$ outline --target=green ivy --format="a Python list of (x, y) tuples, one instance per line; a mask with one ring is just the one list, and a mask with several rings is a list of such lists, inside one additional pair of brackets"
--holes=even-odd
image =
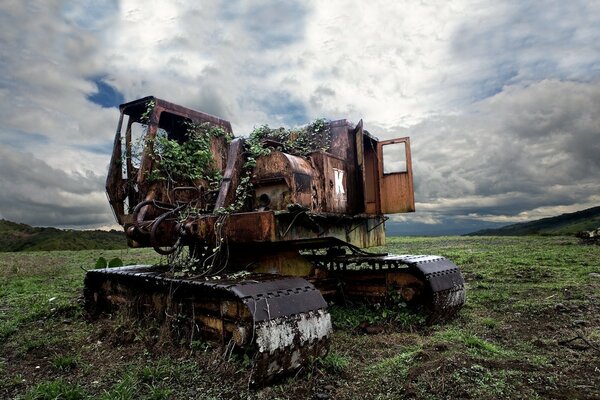
[[(146, 178), (149, 182), (162, 180), (179, 183), (205, 179), (212, 189), (219, 189), (223, 174), (215, 167), (213, 157), (210, 148), (210, 138), (215, 137), (224, 137), (229, 144), (233, 137), (230, 133), (208, 123), (197, 124), (189, 123), (185, 139), (182, 143), (169, 139), (165, 131), (160, 129), (152, 142), (145, 142), (146, 147), (150, 143), (153, 147), (153, 170), (148, 173)], [(298, 129), (271, 128), (267, 125), (259, 126), (252, 131), (245, 143), (246, 162), (244, 163), (239, 184), (236, 189), (234, 205), (216, 211), (217, 214), (227, 214), (241, 210), (251, 196), (254, 188), (251, 183), (252, 172), (259, 157), (270, 154), (273, 149), (304, 157), (315, 151), (328, 150), (330, 141), (330, 133), (326, 119), (317, 119), (312, 123)], [(143, 123), (148, 123), (154, 105), (151, 101), (141, 119)], [(139, 159), (144, 146), (137, 144), (132, 149), (132, 158)], [(275, 145), (265, 145), (265, 140), (273, 141)]]
[(321, 150), (325, 151), (328, 150), (330, 142), (330, 132), (326, 119), (321, 118), (316, 120), (312, 123), (298, 129), (286, 129), (282, 127), (274, 129), (267, 125), (263, 125), (256, 128), (251, 133), (247, 141), (246, 150), (249, 154), (249, 158), (254, 158), (271, 153), (271, 149), (264, 146), (262, 142), (266, 139), (281, 143), (276, 149), (289, 153), (306, 157), (312, 152)]
[(237, 188), (236, 189), (236, 202), (226, 209), (218, 211), (221, 213), (226, 213), (240, 210), (245, 204), (247, 200), (251, 195), (254, 189), (251, 183), (251, 178), (253, 169), (256, 165), (256, 161), (259, 157), (267, 155), (271, 153), (272, 147), (266, 146), (264, 141), (269, 140), (280, 144), (275, 146), (275, 149), (288, 153), (306, 157), (312, 152), (321, 150), (325, 151), (328, 150), (330, 142), (330, 131), (326, 120), (321, 118), (306, 126), (293, 130), (282, 128), (273, 129), (266, 125), (262, 125), (254, 129), (250, 134), (245, 144), (246, 161), (243, 167), (243, 173)]
[(223, 130), (208, 123), (196, 124), (189, 123), (185, 139), (182, 143), (169, 139), (164, 130), (159, 130), (153, 142), (153, 151), (154, 167), (147, 177), (148, 181), (165, 180), (176, 182), (187, 182), (199, 179), (206, 179), (211, 187), (218, 187), (222, 178), (221, 170), (216, 169), (210, 147), (211, 137), (225, 137), (229, 142), (232, 136)]

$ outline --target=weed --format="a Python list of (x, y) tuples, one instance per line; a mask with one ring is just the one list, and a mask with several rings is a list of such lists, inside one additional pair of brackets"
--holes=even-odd
[(349, 365), (351, 360), (349, 357), (340, 355), (334, 352), (329, 352), (326, 356), (322, 357), (316, 359), (316, 363), (323, 368), (328, 371), (337, 374), (344, 372)]
[(172, 374), (172, 368), (165, 362), (158, 362), (158, 363), (145, 366), (141, 369), (137, 375), (138, 379), (142, 382), (151, 384), (155, 384), (163, 381), (168, 379)]
[(171, 398), (173, 391), (172, 389), (150, 385), (147, 385), (148, 393), (144, 398), (144, 399), (151, 400), (163, 400)]
[(137, 398), (137, 382), (133, 379), (131, 375), (127, 374), (109, 390), (104, 392), (100, 399), (103, 400), (128, 400)]
[(52, 361), (52, 366), (56, 369), (62, 371), (67, 371), (75, 369), (79, 363), (77, 357), (69, 355), (57, 355)]
[(18, 329), (18, 325), (17, 321), (13, 320), (9, 320), (11, 321), (0, 321), (0, 340), (4, 339), (15, 333)]
[(391, 357), (383, 359), (368, 367), (367, 370), (371, 375), (379, 377), (391, 376), (396, 379), (405, 380), (409, 370), (415, 359), (421, 350), (419, 347), (407, 347), (400, 353)]
[(114, 268), (123, 266), (123, 262), (120, 258), (116, 257), (109, 260), (109, 261), (105, 258), (101, 256), (97, 260), (94, 267), (95, 269)]
[(450, 328), (445, 330), (439, 331), (434, 335), (434, 339), (438, 339), (444, 342), (459, 343), (465, 346), (474, 356), (481, 355), (485, 355), (490, 356), (497, 355), (501, 356), (507, 353), (498, 347), (498, 346), (475, 335), (456, 328)]
[(349, 307), (334, 305), (329, 308), (333, 323), (336, 329), (351, 330), (366, 322), (370, 325), (383, 324), (391, 324), (398, 328), (419, 326), (423, 324), (425, 320), (424, 315), (408, 309), (404, 306), (394, 306), (378, 304), (373, 305), (357, 304)]
[(482, 319), (482, 323), (486, 328), (490, 329), (494, 329), (499, 325), (499, 321), (496, 320), (496, 319), (489, 317), (487, 317)]
[(25, 396), (25, 400), (53, 400), (57, 399), (66, 400), (75, 400), (82, 399), (86, 397), (84, 390), (77, 384), (72, 384), (60, 379), (43, 382), (29, 390)]
[(470, 396), (468, 397), (483, 399), (491, 399), (504, 398), (518, 394), (517, 387), (510, 382), (515, 382), (515, 378), (521, 375), (520, 371), (504, 370), (497, 371), (489, 369), (478, 364), (470, 365), (472, 366), (460, 368), (451, 375), (451, 378), (455, 383), (467, 388)]
[(195, 352), (206, 352), (210, 350), (212, 345), (208, 342), (200, 340), (194, 340), (190, 342), (190, 349)]

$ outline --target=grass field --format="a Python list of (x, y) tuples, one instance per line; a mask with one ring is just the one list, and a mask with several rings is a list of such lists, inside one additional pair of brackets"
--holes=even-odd
[[(331, 307), (335, 330), (328, 356), (312, 361), (294, 377), (275, 385), (258, 390), (248, 389), (249, 364), (239, 356), (224, 361), (220, 348), (200, 341), (172, 343), (161, 339), (158, 331), (139, 327), (136, 323), (118, 316), (90, 322), (85, 319), (80, 305), (84, 268), (92, 268), (98, 258), (120, 257), (125, 264), (158, 261), (152, 251), (105, 251), (0, 253), (0, 398), (69, 399), (91, 398), (114, 399), (220, 399), (239, 398), (262, 399), (354, 399), (391, 399), (406, 398), (429, 399), (565, 398), (600, 398), (600, 275), (600, 247), (580, 245), (571, 237), (446, 237), (442, 238), (389, 238), (385, 251), (402, 254), (438, 254), (448, 257), (461, 266), (467, 283), (467, 304), (456, 319), (442, 326), (424, 326), (421, 317), (404, 310)], [(383, 332), (375, 335), (363, 335), (354, 328), (365, 319), (383, 328)]]

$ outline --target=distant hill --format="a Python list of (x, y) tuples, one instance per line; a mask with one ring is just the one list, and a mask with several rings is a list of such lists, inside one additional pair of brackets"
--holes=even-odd
[(126, 248), (127, 244), (124, 232), (120, 232), (115, 230), (107, 231), (93, 230), (88, 231), (70, 230), (63, 230), (54, 228), (32, 227), (28, 225), (13, 222), (5, 220), (0, 220), (0, 252), (31, 251), (66, 250), (105, 249), (119, 249)]
[(572, 213), (568, 213), (553, 217), (550, 217), (528, 222), (514, 224), (494, 229), (487, 229), (481, 230), (467, 234), (467, 236), (508, 236), (531, 235), (572, 235), (580, 231), (586, 231), (595, 229), (600, 227), (600, 206)]

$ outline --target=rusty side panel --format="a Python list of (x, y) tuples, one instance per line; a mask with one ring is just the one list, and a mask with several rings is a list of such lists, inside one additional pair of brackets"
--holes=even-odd
[(297, 204), (310, 209), (312, 202), (312, 186), (315, 179), (314, 174), (315, 173), (309, 162), (303, 158), (278, 151), (274, 151), (271, 154), (258, 158), (253, 174), (254, 176), (253, 183), (257, 200), (264, 199), (265, 204), (255, 204), (256, 208), (263, 206), (273, 210), (285, 210), (289, 204)]
[(348, 164), (343, 160), (324, 152), (318, 152), (310, 154), (317, 170), (322, 172), (322, 177), (316, 184), (317, 192), (320, 196), (320, 205), (319, 210), (322, 212), (350, 214), (349, 210), (348, 199), (354, 192), (348, 193), (351, 188), (348, 183), (349, 174), (347, 166)]
[[(395, 213), (415, 212), (415, 206), (411, 157), (410, 146), (410, 141), (408, 137), (403, 137), (386, 141), (382, 141), (377, 144), (377, 151), (379, 158), (378, 162), (381, 212), (390, 214)], [(390, 144), (405, 143), (405, 148), (406, 172), (384, 173), (383, 147)]]
[[(220, 126), (227, 132), (232, 133), (232, 128), (230, 122), (209, 114), (189, 109), (167, 101), (153, 97), (149, 97), (141, 100), (154, 100), (157, 108), (159, 111), (165, 110), (170, 111), (176, 114), (189, 118), (195, 122), (208, 122), (212, 124)], [(126, 107), (129, 103), (128, 103), (120, 107)]]
[(124, 208), (125, 192), (125, 185), (123, 184), (122, 173), (122, 145), (121, 132), (123, 121), (123, 114), (121, 113), (119, 120), (115, 137), (113, 147), (106, 183), (106, 190), (109, 202), (117, 220), (120, 225), (124, 225), (124, 216), (125, 212)]
[(249, 212), (232, 214), (222, 218), (212, 215), (204, 216), (191, 222), (186, 225), (186, 230), (202, 240), (209, 240), (215, 237), (215, 232), (216, 224), (222, 224), (223, 231), (222, 236), (227, 238), (227, 240), (235, 243), (268, 242), (276, 240), (275, 224), (275, 220), (273, 212)]
[(382, 217), (380, 218), (367, 218), (358, 222), (349, 229), (347, 230), (346, 241), (360, 248), (365, 248), (385, 245), (385, 231)]
[(234, 202), (235, 190), (238, 185), (244, 161), (243, 153), (244, 149), (244, 143), (243, 139), (236, 139), (230, 144), (229, 153), (227, 159), (227, 163), (215, 207), (217, 209), (228, 206)]
[[(371, 247), (385, 245), (385, 232), (383, 224), (383, 217), (364, 216), (341, 218), (335, 214), (325, 217), (301, 212), (296, 214), (290, 213), (276, 213), (272, 211), (240, 213), (228, 215), (225, 219), (210, 215), (204, 216), (186, 224), (185, 229), (191, 235), (202, 241), (209, 241), (214, 240), (216, 223), (221, 223), (223, 229), (222, 234), (227, 237), (228, 243), (233, 244), (267, 244), (271, 243), (281, 245), (294, 242), (300, 249), (304, 246), (295, 242), (306, 240), (327, 242), (331, 238), (339, 239), (359, 247)], [(278, 247), (276, 251), (282, 251), (284, 247)]]
[(333, 156), (343, 161), (344, 165), (343, 169), (345, 174), (344, 178), (346, 185), (346, 202), (344, 213), (355, 214), (362, 212), (363, 205), (361, 193), (362, 189), (359, 186), (360, 182), (357, 175), (357, 157), (355, 129), (347, 120), (332, 121), (330, 124), (330, 129), (332, 141), (329, 153)]

